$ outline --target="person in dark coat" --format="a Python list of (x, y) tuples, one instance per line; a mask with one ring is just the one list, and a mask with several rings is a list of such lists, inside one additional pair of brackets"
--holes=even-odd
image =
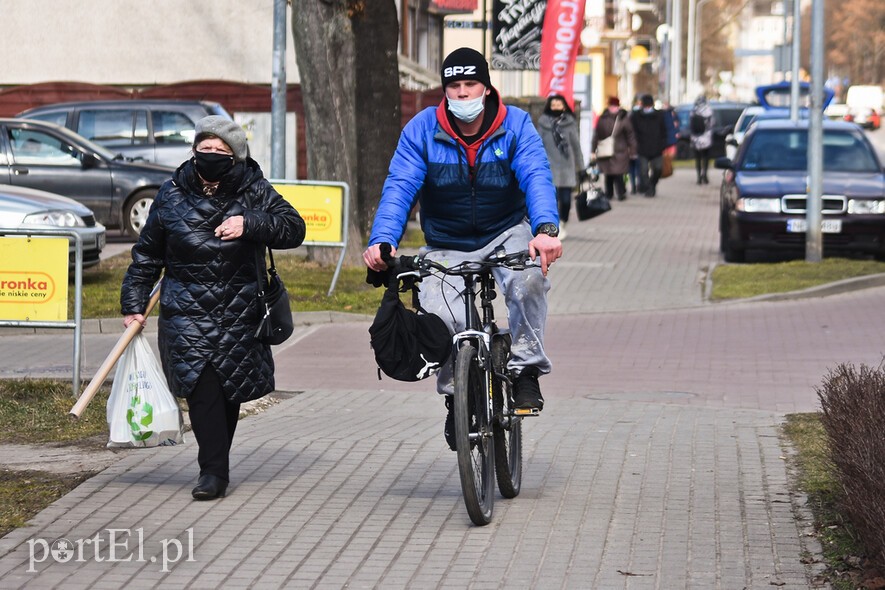
[(569, 219), (571, 204), (571, 197), (578, 180), (578, 175), (584, 168), (584, 160), (579, 137), (578, 125), (575, 117), (564, 97), (560, 95), (551, 95), (547, 100), (544, 111), (540, 116), (538, 122), (538, 131), (546, 151), (556, 189), (560, 223), (558, 236), (562, 241), (566, 236), (566, 224)]
[(220, 116), (208, 116), (195, 123), (194, 156), (182, 164), (160, 188), (138, 240), (132, 249), (132, 260), (121, 285), (121, 308), (126, 326), (135, 321), (145, 324), (144, 314), (152, 288), (162, 274), (158, 340), (164, 372), (172, 393), (187, 400), (193, 432), (198, 444), (199, 481), (191, 493), (196, 500), (210, 500), (225, 495), (229, 480), (229, 453), (242, 403), (262, 397), (275, 389), (274, 365), (270, 347), (256, 340), (255, 333), (260, 320), (259, 295), (266, 277), (265, 248), (286, 249), (298, 247), (305, 237), (305, 223), (297, 211), (266, 181), (258, 164), (249, 157), (245, 132), (238, 124)]
[(626, 199), (626, 188), (624, 177), (629, 170), (631, 159), (636, 157), (637, 145), (633, 129), (627, 111), (621, 108), (619, 99), (615, 97), (609, 97), (607, 109), (598, 118), (591, 147), (595, 155), (599, 142), (614, 135), (614, 156), (606, 158), (596, 158), (601, 173), (605, 175), (605, 194), (610, 200), (615, 196), (620, 201)]
[(654, 99), (650, 94), (646, 94), (641, 97), (641, 109), (632, 113), (630, 119), (636, 136), (639, 165), (639, 191), (648, 197), (654, 197), (656, 193), (656, 187), (661, 175), (663, 160), (663, 152), (667, 145), (668, 132), (663, 114), (654, 107)]

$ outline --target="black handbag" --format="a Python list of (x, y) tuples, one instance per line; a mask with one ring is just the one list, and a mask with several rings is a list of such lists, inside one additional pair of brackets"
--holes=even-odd
[(576, 197), (576, 212), (579, 222), (596, 217), (612, 209), (609, 200), (601, 190), (592, 186), (586, 190), (581, 191)]
[(259, 309), (263, 314), (255, 334), (256, 339), (265, 344), (272, 345), (280, 344), (290, 337), (294, 330), (294, 325), (288, 293), (284, 284), (276, 272), (271, 249), (267, 249), (270, 260), (270, 265), (267, 271), (266, 281), (259, 280), (259, 286), (265, 285), (264, 289), (259, 292)]

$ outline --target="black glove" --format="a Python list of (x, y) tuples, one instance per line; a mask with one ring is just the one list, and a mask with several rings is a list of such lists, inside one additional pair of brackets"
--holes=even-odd
[(366, 283), (376, 288), (384, 286), (385, 287), (387, 286), (390, 279), (390, 271), (389, 269), (382, 271), (376, 271), (370, 268), (367, 268), (367, 272)]

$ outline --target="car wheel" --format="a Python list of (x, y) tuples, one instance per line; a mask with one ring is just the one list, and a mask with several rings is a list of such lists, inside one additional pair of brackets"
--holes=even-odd
[(745, 262), (745, 250), (741, 248), (735, 248), (731, 243), (728, 233), (728, 219), (724, 211), (720, 216), (720, 251), (723, 253), (724, 261), (731, 263)]
[(719, 226), (720, 244), (719, 248), (721, 252), (725, 252), (727, 245), (727, 225), (725, 213), (721, 213), (720, 216)]
[(147, 219), (151, 207), (157, 194), (157, 190), (144, 190), (135, 194), (129, 199), (124, 207), (123, 214), (123, 229), (126, 234), (133, 237), (137, 237), (140, 233)]
[(724, 260), (730, 263), (740, 263), (745, 262), (746, 256), (745, 250), (733, 247), (728, 243), (726, 242), (723, 252)]

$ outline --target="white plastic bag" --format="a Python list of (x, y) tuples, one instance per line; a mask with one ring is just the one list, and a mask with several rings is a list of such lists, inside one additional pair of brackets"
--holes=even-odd
[(177, 402), (170, 391), (160, 365), (145, 337), (139, 333), (128, 346), (118, 362), (107, 406), (107, 420), (110, 432), (108, 447), (148, 447), (172, 445), (183, 443), (183, 418)]

